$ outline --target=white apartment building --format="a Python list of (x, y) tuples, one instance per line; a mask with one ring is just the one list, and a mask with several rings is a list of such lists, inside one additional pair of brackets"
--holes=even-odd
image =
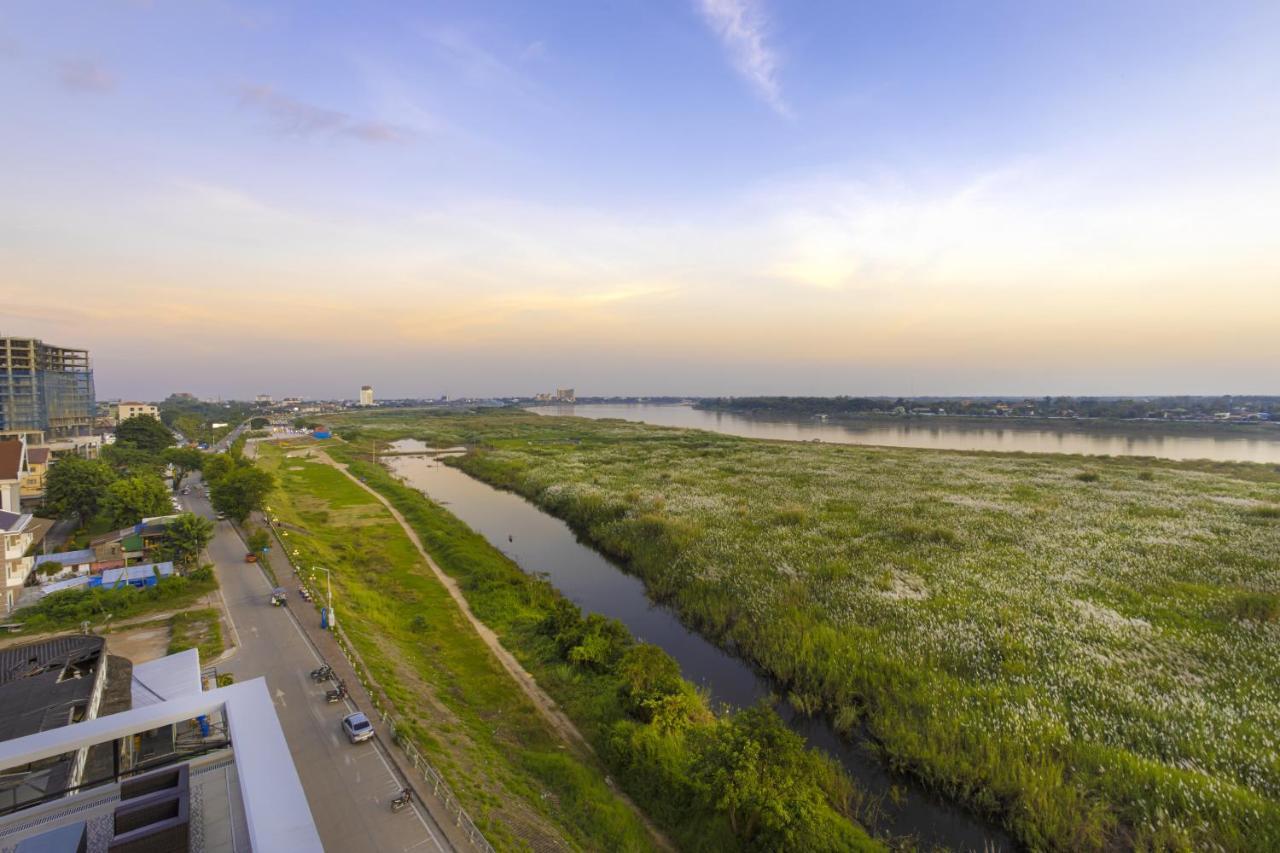
[(34, 557), (24, 556), (32, 544), (34, 524), (32, 515), (0, 510), (0, 538), (3, 542), (3, 598), (0, 602), (4, 616), (9, 614), (15, 607), (23, 590), (27, 578), (34, 569)]
[(373, 406), (374, 404), (373, 386), (365, 385), (360, 388), (359, 406)]

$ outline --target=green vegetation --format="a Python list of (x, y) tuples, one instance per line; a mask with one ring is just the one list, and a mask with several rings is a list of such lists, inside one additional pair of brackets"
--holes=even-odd
[(212, 539), (215, 527), (211, 521), (193, 513), (182, 513), (165, 528), (164, 555), (179, 567), (186, 568), (194, 564)]
[(166, 425), (152, 417), (143, 415), (137, 415), (120, 422), (115, 429), (116, 445), (132, 448), (157, 454), (175, 443), (175, 437)]
[(46, 483), (46, 504), (57, 513), (66, 516), (76, 516), (85, 522), (95, 516), (110, 484), (115, 480), (116, 475), (110, 465), (101, 460), (90, 460), (75, 456), (67, 456), (49, 468)]
[(145, 518), (172, 514), (173, 509), (168, 488), (157, 475), (137, 475), (116, 480), (109, 485), (102, 500), (101, 508), (112, 527), (121, 528), (136, 524)]
[(250, 513), (263, 507), (266, 499), (276, 484), (271, 474), (242, 456), (239, 445), (227, 453), (214, 455), (205, 460), (203, 470), (205, 480), (209, 485), (210, 498), (214, 508), (238, 523), (243, 523)]
[(23, 624), (22, 634), (43, 633), (67, 629), (78, 629), (85, 620), (97, 627), (109, 619), (113, 622), (159, 611), (183, 609), (218, 587), (211, 570), (202, 567), (185, 577), (160, 578), (156, 585), (140, 589), (129, 586), (113, 589), (99, 587), (58, 592), (47, 596), (35, 604), (17, 611), (10, 621)]
[(222, 654), (224, 647), (219, 610), (212, 608), (203, 608), (176, 613), (169, 619), (170, 631), (170, 641), (166, 653), (173, 654), (193, 648), (198, 650), (202, 666)]
[[(228, 434), (233, 428), (251, 415), (255, 407), (249, 403), (236, 401), (213, 403), (175, 396), (171, 396), (159, 404), (161, 421), (167, 426), (180, 432), (188, 441), (214, 444)], [(213, 423), (226, 423), (225, 427), (213, 428)]]
[(610, 789), (595, 759), (570, 751), (476, 635), (445, 590), (421, 560), (407, 536), (381, 504), (331, 466), (284, 456), (276, 446), (261, 446), (261, 464), (278, 474), (281, 487), (271, 498), (272, 512), (289, 526), (288, 546), (300, 550), (299, 565), (322, 565), (332, 569), (338, 619), (403, 719), (398, 734), (411, 740), (446, 777), (487, 838), (500, 849), (554, 849), (564, 838), (573, 849), (648, 850), (654, 845), (638, 818)]
[(246, 530), (245, 541), (249, 551), (254, 552), (260, 552), (267, 548), (270, 544), (270, 535), (265, 529), (255, 527)]
[(182, 483), (186, 476), (193, 471), (200, 470), (203, 466), (205, 454), (195, 448), (187, 447), (172, 447), (164, 450), (161, 456), (163, 461), (173, 466), (173, 487), (175, 491), (181, 488)]
[(798, 707), (828, 714), (841, 725), (865, 724), (887, 762), (1002, 822), (1030, 848), (1280, 849), (1280, 764), (1274, 732), (1280, 729), (1280, 635), (1275, 630), (1280, 577), (1280, 473), (1260, 465), (1097, 458), (966, 453), (752, 441), (702, 432), (499, 412), (478, 416), (363, 414), (358, 420), (364, 439), (412, 436), (437, 447), (467, 440), (477, 450), (451, 463), (488, 482), (516, 491), (569, 522), (578, 533), (643, 577), (652, 595), (675, 606), (689, 623), (752, 660), (785, 684)]
[[(829, 760), (805, 749), (798, 736), (760, 724), (753, 714), (776, 719), (771, 709), (717, 719), (691, 685), (679, 678), (677, 665), (659, 648), (637, 644), (622, 624), (593, 614), (585, 617), (546, 582), (530, 577), (466, 525), (416, 491), (397, 483), (384, 469), (361, 460), (355, 447), (335, 444), (328, 452), (352, 464), (351, 470), (388, 498), (411, 524), (440, 566), (458, 581), (472, 609), (568, 713), (607, 764), (614, 779), (684, 849), (843, 850), (877, 847), (850, 818), (856, 796), (848, 780)], [(732, 765), (725, 760), (749, 743), (747, 763)], [(410, 631), (424, 627), (406, 613)]]

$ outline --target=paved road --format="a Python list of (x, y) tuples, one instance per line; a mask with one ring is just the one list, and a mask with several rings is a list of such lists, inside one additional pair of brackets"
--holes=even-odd
[[(381, 746), (372, 741), (351, 746), (340, 731), (340, 719), (351, 710), (346, 703), (327, 704), (323, 695), (333, 684), (316, 685), (308, 674), (321, 660), (287, 610), (269, 605), (270, 584), (258, 567), (243, 562), (245, 546), (229, 524), (221, 521), (209, 550), (232, 621), (239, 651), (218, 667), (242, 679), (265, 676), (323, 843), (327, 851), (418, 851), (440, 853), (451, 848), (439, 826), (419, 803), (395, 815), (390, 810), (390, 801), (403, 786)], [(186, 508), (210, 518), (214, 514), (198, 488), (198, 474), (189, 481), (192, 493), (181, 498)]]

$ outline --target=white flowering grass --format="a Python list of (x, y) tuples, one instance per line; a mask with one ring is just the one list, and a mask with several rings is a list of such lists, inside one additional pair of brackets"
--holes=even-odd
[(888, 760), (1002, 820), (1028, 845), (1064, 850), (1119, 846), (1280, 849), (1280, 623), (1264, 616), (1280, 589), (1280, 521), (1269, 508), (1280, 506), (1280, 476), (1264, 469), (1119, 459), (985, 454), (766, 442), (613, 422), (496, 415), (418, 423), (421, 438), (448, 440), (465, 433), (487, 445), (459, 463), (473, 475), (519, 491), (564, 518), (603, 549), (623, 559), (692, 623), (754, 659), (805, 703), (846, 721), (864, 718)]

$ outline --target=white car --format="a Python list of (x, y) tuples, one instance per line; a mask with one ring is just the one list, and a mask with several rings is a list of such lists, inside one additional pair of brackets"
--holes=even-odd
[(374, 726), (363, 712), (355, 712), (343, 718), (342, 723), (342, 729), (352, 744), (359, 743), (372, 738), (374, 734)]

